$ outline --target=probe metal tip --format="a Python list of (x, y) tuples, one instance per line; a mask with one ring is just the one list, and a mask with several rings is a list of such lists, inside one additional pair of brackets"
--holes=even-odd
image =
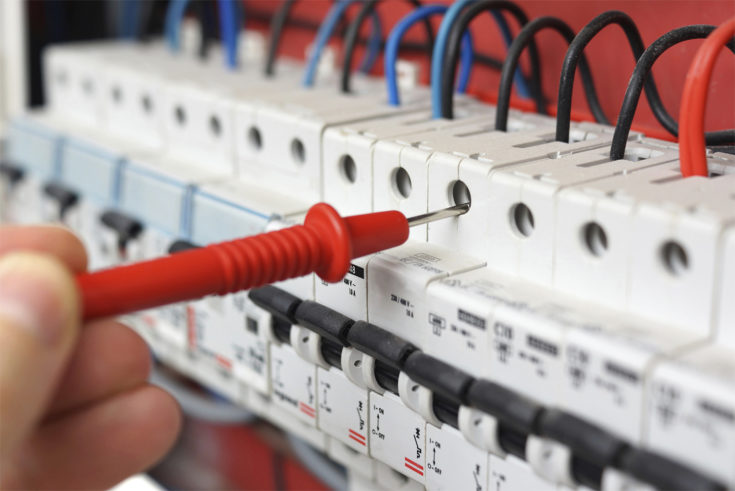
[(416, 226), (447, 218), (460, 216), (468, 212), (470, 208), (470, 202), (459, 204), (447, 208), (420, 215), (415, 216), (407, 219), (408, 225), (410, 227)]

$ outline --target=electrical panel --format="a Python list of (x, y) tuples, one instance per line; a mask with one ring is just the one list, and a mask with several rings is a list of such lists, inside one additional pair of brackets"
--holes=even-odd
[[(456, 119), (432, 118), (427, 87), (403, 87), (402, 106), (386, 104), (383, 78), (360, 76), (349, 96), (331, 90), (338, 73), (322, 63), (317, 88), (300, 88), (301, 63), (285, 62), (273, 79), (251, 71), (227, 72), (218, 46), (205, 64), (183, 54), (174, 57), (159, 43), (102, 42), (53, 46), (44, 56), (48, 105), (10, 121), (0, 183), (0, 220), (12, 223), (59, 221), (80, 235), (89, 251), (92, 270), (299, 224), (312, 203), (327, 201), (344, 215), (396, 209), (409, 216), (470, 202), (466, 215), (414, 228), (406, 245), (354, 260), (343, 281), (331, 285), (312, 275), (256, 290), (169, 306), (125, 317), (161, 361), (311, 443), (351, 470), (355, 489), (621, 489), (735, 487), (735, 267), (735, 156), (723, 153), (707, 154), (711, 177), (680, 178), (678, 145), (632, 132), (623, 160), (609, 159), (613, 127), (595, 123), (572, 123), (569, 143), (554, 140), (555, 118), (511, 110), (507, 133), (494, 128), (495, 107), (468, 96), (455, 96)], [(250, 60), (265, 56), (256, 36), (245, 42)]]

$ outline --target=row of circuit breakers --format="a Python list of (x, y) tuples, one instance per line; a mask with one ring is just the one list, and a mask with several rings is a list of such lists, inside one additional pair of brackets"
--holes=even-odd
[(404, 81), (401, 107), (386, 104), (384, 80), (361, 76), (355, 94), (339, 94), (329, 64), (322, 64), (317, 88), (300, 88), (301, 63), (281, 61), (275, 78), (262, 78), (252, 60), (263, 54), (251, 35), (245, 70), (227, 71), (217, 50), (206, 61), (168, 53), (162, 44), (91, 43), (51, 47), (44, 56), (47, 108), (12, 120), (7, 133), (0, 208), (3, 222), (61, 221), (77, 232), (88, 247), (92, 270), (296, 224), (313, 203), (326, 200), (344, 215), (398, 208), (409, 217), (470, 200), (468, 214), (413, 229), (408, 244), (355, 261), (343, 281), (332, 285), (310, 276), (226, 297), (214, 297), (130, 316), (128, 321), (148, 340), (157, 358), (316, 446), (350, 469), (355, 489), (701, 489), (735, 487), (735, 155), (709, 154), (710, 178), (680, 178), (677, 145), (632, 133), (623, 160), (609, 161), (612, 127), (573, 122), (570, 143), (554, 141), (554, 118), (512, 111), (507, 132), (493, 130), (494, 107), (463, 95), (455, 99), (457, 119), (432, 119), (427, 88)]

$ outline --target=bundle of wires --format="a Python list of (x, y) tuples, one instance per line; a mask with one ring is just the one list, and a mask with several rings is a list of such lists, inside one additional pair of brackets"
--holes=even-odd
[[(427, 5), (413, 11), (398, 22), (391, 32), (386, 43), (384, 59), (385, 67), (385, 74), (388, 96), (388, 103), (395, 106), (400, 105), (396, 68), (399, 45), (405, 33), (416, 23), (433, 15), (446, 13), (448, 7), (441, 5)], [(458, 92), (464, 93), (469, 82), (473, 59), (473, 49), (471, 36), (468, 30), (463, 36), (461, 71), (458, 84)]]
[[(560, 19), (548, 16), (535, 19), (524, 26), (512, 43), (503, 66), (498, 94), (496, 112), (495, 129), (499, 131), (507, 131), (507, 127), (510, 104), (511, 87), (513, 82), (513, 77), (521, 55), (524, 49), (528, 46), (535, 35), (545, 29), (551, 29), (559, 33), (571, 45), (575, 37), (574, 31), (564, 22)], [(593, 109), (593, 113), (602, 113), (593, 78), (585, 55), (581, 53), (580, 69), (586, 97), (589, 105)]]
[[(341, 82), (341, 89), (342, 93), (350, 93), (350, 81), (352, 60), (360, 29), (368, 15), (379, 18), (375, 10), (376, 5), (382, 0), (368, 0), (364, 2), (362, 7), (353, 21), (349, 26), (344, 38), (344, 58), (342, 63)], [(428, 17), (422, 17), (426, 34), (428, 51), (430, 57), (433, 47), (433, 31), (430, 23)], [(419, 0), (407, 0), (409, 4), (413, 5), (416, 9), (420, 9), (422, 5)], [(374, 35), (370, 40), (369, 51), (372, 47), (372, 43), (376, 38)], [(366, 65), (364, 62), (361, 70), (366, 73)], [(386, 42), (386, 57), (387, 55), (387, 40)], [(368, 61), (368, 57), (363, 61)]]
[[(451, 106), (452, 102), (451, 93), (458, 55), (454, 54), (447, 60), (447, 50), (451, 49), (455, 54), (459, 49), (459, 40), (470, 22), (481, 10), (489, 10), (501, 30), (506, 45), (511, 45), (512, 39), (508, 26), (499, 10), (507, 10), (514, 14), (522, 25), (527, 22), (527, 18), (521, 9), (511, 2), (500, 0), (485, 0), (477, 2), (473, 0), (458, 0), (449, 7), (439, 28), (433, 52), (431, 68), (431, 90), (433, 114), (436, 118), (442, 117), (451, 118)], [(531, 90), (526, 79), (522, 74), (517, 74), (517, 82), (520, 92), (525, 98), (529, 95)], [(539, 79), (538, 56), (536, 51), (535, 60), (532, 60), (534, 78)], [(539, 87), (539, 83), (534, 86)]]
[[(302, 80), (302, 86), (307, 87), (312, 87), (315, 82), (317, 69), (321, 54), (332, 35), (338, 23), (344, 15), (348, 7), (361, 0), (339, 0), (336, 4), (331, 7), (319, 29), (315, 39), (313, 48), (308, 60), (304, 76)], [(372, 68), (372, 64), (376, 59), (381, 47), (381, 43), (382, 29), (378, 15), (375, 12), (373, 18), (373, 37), (374, 41), (369, 44), (366, 59), (363, 63), (363, 71), (367, 72)]]
[[(241, 25), (241, 16), (239, 3), (234, 0), (218, 0), (222, 40), (225, 47), (227, 66), (234, 70), (237, 66), (238, 36)], [(171, 0), (166, 15), (164, 28), (166, 41), (172, 53), (177, 53), (181, 50), (180, 41), (180, 29), (188, 6), (192, 3), (188, 0)], [(197, 8), (202, 26), (202, 39), (199, 51), (200, 57), (206, 57), (208, 43), (213, 36), (211, 32), (211, 20), (207, 17), (207, 2), (199, 3), (195, 0), (195, 4)]]
[[(623, 159), (625, 155), (625, 150), (634, 115), (640, 96), (644, 82), (655, 62), (665, 51), (678, 44), (688, 40), (707, 37), (715, 30), (715, 26), (705, 25), (692, 25), (675, 29), (661, 36), (648, 47), (640, 57), (628, 84), (616, 125), (610, 152), (611, 160)], [(735, 130), (726, 130), (704, 134), (707, 145), (718, 145), (735, 141)], [(731, 51), (735, 52), (735, 41), (731, 40), (728, 45)], [(678, 132), (678, 125), (676, 125), (675, 137)]]

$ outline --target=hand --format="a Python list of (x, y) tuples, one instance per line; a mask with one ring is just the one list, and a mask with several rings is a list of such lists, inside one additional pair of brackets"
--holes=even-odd
[(81, 327), (79, 298), (73, 274), (86, 270), (86, 254), (79, 240), (61, 227), (12, 227), (0, 227), (0, 487), (4, 489), (75, 489), (106, 488), (151, 466), (170, 449), (178, 433), (181, 419), (178, 404), (166, 393), (146, 383), (151, 362), (148, 348), (137, 334), (117, 322), (106, 320)]

